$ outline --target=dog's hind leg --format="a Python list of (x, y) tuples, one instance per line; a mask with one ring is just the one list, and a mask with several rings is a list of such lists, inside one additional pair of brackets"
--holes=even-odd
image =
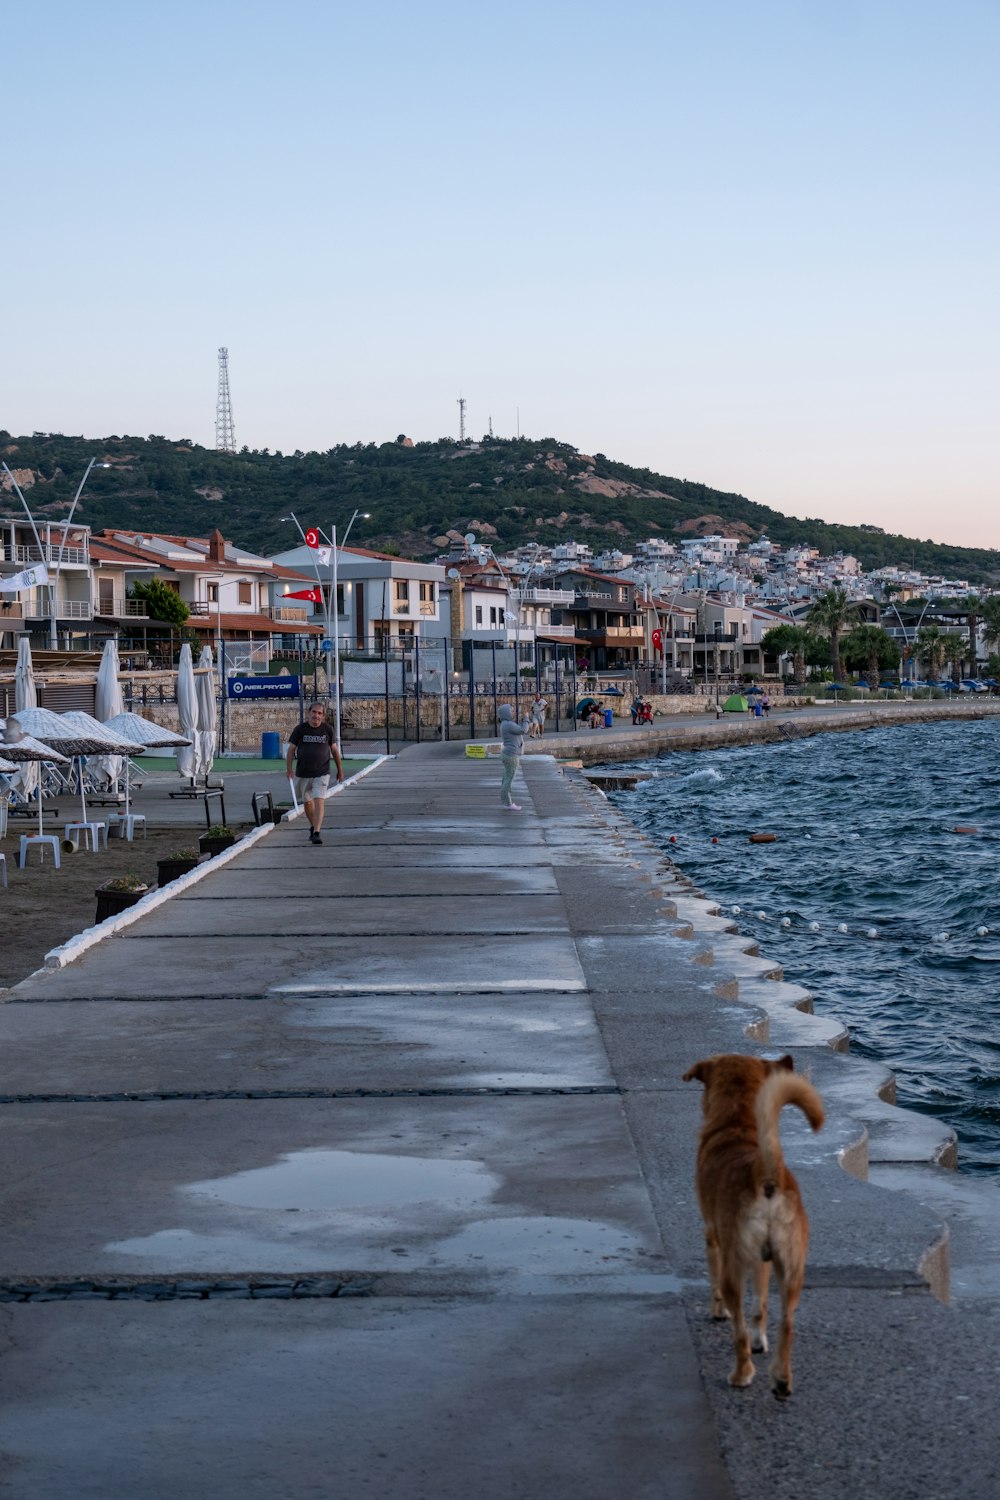
[(733, 1321), (735, 1365), (729, 1377), (729, 1384), (738, 1387), (749, 1386), (754, 1377), (755, 1369), (750, 1353), (750, 1341), (745, 1320), (743, 1304), (744, 1277), (730, 1267), (725, 1267), (720, 1288), (723, 1301)]
[(804, 1263), (799, 1263), (792, 1267), (783, 1267), (776, 1261), (775, 1266), (781, 1297), (781, 1317), (775, 1356), (770, 1367), (771, 1387), (774, 1394), (778, 1399), (785, 1399), (790, 1395), (793, 1387), (791, 1354), (794, 1337), (794, 1318), (800, 1297), (804, 1278)]
[(721, 1274), (721, 1258), (717, 1239), (713, 1230), (706, 1227), (705, 1236), (706, 1258), (711, 1291), (711, 1318), (722, 1321), (729, 1315), (720, 1290)]
[(768, 1349), (767, 1328), (767, 1310), (770, 1267), (769, 1263), (763, 1260), (755, 1263), (752, 1272), (753, 1304), (751, 1316), (751, 1347), (753, 1351), (766, 1353)]

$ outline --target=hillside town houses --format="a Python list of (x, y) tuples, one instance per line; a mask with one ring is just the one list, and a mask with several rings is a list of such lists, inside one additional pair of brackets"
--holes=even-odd
[[(224, 648), (229, 671), (268, 670), (272, 658), (316, 651), (333, 636), (345, 657), (439, 656), (442, 671), (485, 670), (485, 653), (500, 651), (509, 670), (549, 673), (557, 661), (585, 671), (627, 672), (644, 662), (672, 682), (788, 671), (790, 663), (765, 658), (762, 640), (776, 625), (801, 623), (813, 601), (831, 588), (843, 589), (864, 620), (879, 624), (903, 645), (917, 632), (912, 600), (944, 631), (966, 631), (957, 602), (976, 593), (966, 580), (926, 576), (899, 566), (865, 573), (855, 556), (825, 556), (811, 546), (779, 547), (765, 537), (747, 543), (734, 536), (649, 537), (630, 552), (615, 548), (596, 555), (589, 545), (568, 540), (551, 547), (531, 543), (502, 555), (470, 533), (431, 564), (358, 547), (316, 549), (305, 545), (263, 558), (216, 531), (202, 538), (48, 523), (39, 532), (24, 519), (0, 522), (0, 647), (10, 648), (26, 632), (37, 646), (98, 650), (109, 634), (118, 636), (122, 652), (140, 664), (154, 653), (159, 632), (140, 587), (155, 579), (177, 594), (190, 611), (186, 626), (200, 642)], [(952, 618), (935, 609), (935, 601), (950, 601)]]

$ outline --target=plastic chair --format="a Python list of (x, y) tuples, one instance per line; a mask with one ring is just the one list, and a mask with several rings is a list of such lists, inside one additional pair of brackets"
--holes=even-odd
[(103, 833), (103, 847), (107, 848), (107, 824), (99, 821), (89, 821), (85, 822), (73, 822), (65, 824), (64, 833), (68, 839), (75, 834), (87, 845), (92, 852), (99, 852), (101, 845), (101, 837)]
[(40, 850), (40, 862), (44, 864), (44, 853), (47, 846), (51, 847), (55, 868), (61, 868), (60, 840), (56, 835), (33, 834), (21, 836), (19, 850), (19, 867), (25, 868), (27, 861), (27, 856), (31, 848), (36, 847)]

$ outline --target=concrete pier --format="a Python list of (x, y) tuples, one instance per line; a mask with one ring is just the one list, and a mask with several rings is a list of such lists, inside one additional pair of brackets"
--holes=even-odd
[[(17, 985), (0, 1008), (0, 1106), (8, 1166), (0, 1185), (0, 1356), (3, 1495), (10, 1500), (363, 1497), (385, 1500), (670, 1500), (991, 1497), (1000, 1492), (1000, 1460), (993, 1416), (998, 1289), (986, 1274), (991, 1220), (981, 1197), (951, 1193), (949, 1130), (892, 1107), (890, 1077), (844, 1052), (845, 1033), (681, 877), (582, 776), (541, 755), (524, 761), (520, 814), (499, 807), (499, 766), (447, 745), (410, 749), (330, 799), (321, 847), (310, 846), (301, 819), (273, 828), (224, 866), (72, 962)], [(795, 1395), (783, 1405), (769, 1394), (764, 1357), (749, 1391), (729, 1390), (729, 1328), (711, 1322), (693, 1177), (701, 1091), (680, 1076), (695, 1059), (717, 1050), (792, 1051), (827, 1100), (829, 1123), (817, 1138), (788, 1110), (782, 1132), (813, 1222), (809, 1275), (798, 1322)]]

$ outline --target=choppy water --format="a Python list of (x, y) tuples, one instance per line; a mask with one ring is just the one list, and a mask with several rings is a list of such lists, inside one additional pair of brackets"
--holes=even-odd
[[(959, 1135), (960, 1170), (1000, 1173), (1000, 774), (996, 722), (931, 724), (824, 736), (779, 745), (666, 755), (628, 768), (652, 770), (654, 779), (613, 798), (715, 900), (740, 907), (739, 927), (759, 939), (762, 953), (782, 962), (787, 977), (813, 991), (817, 1009), (836, 1016), (850, 1027), (852, 1050), (888, 1064), (897, 1074), (899, 1102), (948, 1120)], [(754, 830), (774, 831), (777, 843), (752, 846), (747, 837)], [(956, 824), (976, 825), (978, 835), (955, 834)]]

